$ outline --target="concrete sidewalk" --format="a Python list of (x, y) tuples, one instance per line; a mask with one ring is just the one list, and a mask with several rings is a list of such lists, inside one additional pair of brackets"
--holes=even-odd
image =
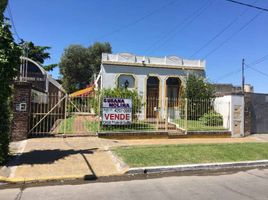
[(113, 146), (112, 141), (107, 141), (103, 142), (98, 140), (97, 138), (83, 137), (79, 138), (41, 138), (29, 139), (21, 142), (13, 143), (11, 146), (12, 151), (18, 154), (8, 163), (8, 165), (0, 170), (0, 174), (3, 180), (18, 181), (50, 180), (55, 179), (59, 179), (92, 178), (102, 176), (116, 175), (123, 174), (127, 169), (120, 168), (115, 161), (108, 150), (108, 146)]
[(111, 153), (110, 148), (118, 146), (145, 145), (183, 144), (206, 143), (220, 143), (253, 142), (257, 142), (261, 141), (257, 137), (237, 138), (206, 138), (200, 139), (196, 138), (174, 139), (153, 139), (131, 140), (122, 140), (102, 139), (95, 137), (72, 137), (68, 138), (34, 138), (19, 142), (15, 142), (11, 144), (11, 150), (15, 155), (6, 167), (2, 167), (0, 171), (0, 180), (13, 181), (25, 181), (48, 180), (71, 179), (79, 179), (118, 175), (122, 175), (128, 170), (128, 166), (124, 165)]

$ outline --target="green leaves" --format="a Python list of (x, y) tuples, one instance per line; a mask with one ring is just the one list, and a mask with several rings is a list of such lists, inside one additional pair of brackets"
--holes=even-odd
[(197, 76), (193, 75), (189, 75), (186, 85), (186, 96), (188, 99), (192, 99), (196, 100), (201, 99), (212, 99), (215, 97), (214, 92), (214, 88), (210, 83), (206, 82), (204, 78), (202, 77)]
[[(25, 55), (26, 55), (31, 59), (42, 65), (43, 63), (44, 65), (45, 60), (50, 58), (50, 53), (47, 51), (51, 49), (51, 47), (47, 46), (40, 46), (36, 45), (32, 42), (21, 41), (20, 46), (23, 50)], [(43, 66), (43, 67), (46, 71), (50, 71), (54, 69), (59, 64), (49, 64), (51, 65)]]
[(47, 71), (51, 71), (57, 66), (59, 65), (57, 64), (49, 64), (51, 65), (46, 65), (42, 67)]
[(101, 57), (102, 53), (111, 53), (112, 51), (111, 45), (107, 42), (102, 43), (98, 42), (95, 43), (87, 49), (91, 64), (91, 67), (94, 73), (99, 73), (101, 62)]
[(208, 113), (206, 113), (199, 119), (204, 125), (209, 126), (223, 126), (223, 119), (222, 115), (216, 112), (216, 111), (212, 111)]
[(136, 113), (139, 112), (143, 105), (142, 102), (142, 97), (138, 94), (137, 90), (132, 90), (119, 87), (112, 89), (103, 89), (101, 92), (101, 101), (102, 103), (102, 99), (105, 97), (119, 98), (132, 99), (132, 105), (133, 115), (135, 116)]
[[(7, 0), (1, 0), (0, 3), (0, 21), (2, 22), (4, 19), (4, 12), (7, 6), (8, 2)], [(1, 24), (2, 26), (2, 23)]]
[(67, 92), (73, 92), (81, 88), (85, 88), (89, 83), (93, 81), (94, 74), (98, 74), (100, 69), (101, 61), (101, 57), (102, 53), (106, 52), (107, 53), (111, 53), (111, 47), (109, 43), (102, 43), (96, 42), (91, 46), (87, 48), (80, 45), (71, 45), (65, 49), (60, 61), (59, 65), (60, 69), (60, 72), (63, 76), (63, 85)]
[(8, 156), (9, 149), (8, 148), (9, 142), (11, 115), (10, 116), (11, 107), (12, 85), (15, 78), (18, 74), (20, 63), (21, 50), (17, 44), (14, 41), (12, 34), (10, 30), (10, 26), (5, 19), (3, 13), (7, 4), (7, 1), (1, 1), (0, 6), (0, 114), (0, 164), (6, 161)]
[(197, 120), (206, 113), (208, 109), (209, 110), (213, 108), (212, 103), (215, 97), (214, 93), (214, 89), (212, 85), (206, 82), (204, 78), (202, 77), (197, 76), (193, 75), (189, 75), (189, 76), (186, 83), (186, 96), (188, 99), (188, 107), (187, 111), (188, 119), (193, 120)]

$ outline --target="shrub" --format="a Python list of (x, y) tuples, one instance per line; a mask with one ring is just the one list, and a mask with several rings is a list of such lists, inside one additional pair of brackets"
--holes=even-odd
[(17, 75), (19, 70), (20, 62), (21, 49), (19, 47), (15, 42), (12, 36), (11, 27), (8, 22), (8, 19), (4, 17), (4, 12), (7, 5), (7, 0), (1, 0), (0, 7), (0, 164), (1, 164), (7, 161), (9, 150), (9, 139), (11, 131), (10, 123), (11, 123), (11, 109), (12, 90), (12, 86), (14, 79)]
[(201, 123), (207, 126), (222, 126), (223, 124), (223, 119), (222, 115), (214, 111), (210, 111), (212, 112), (206, 113), (200, 118)]
[(205, 114), (211, 112), (209, 111), (213, 110), (213, 99), (188, 99), (187, 104), (188, 102), (187, 109), (187, 115), (189, 120), (197, 120)]
[(134, 118), (135, 116), (135, 114), (139, 112), (143, 105), (142, 102), (142, 97), (138, 94), (137, 90), (132, 90), (123, 88), (119, 87), (121, 88), (107, 89), (103, 89), (97, 92), (95, 97), (96, 98), (92, 99), (91, 104), (93, 106), (95, 113), (99, 113), (99, 108), (100, 108), (104, 97), (119, 98), (132, 99), (132, 113)]

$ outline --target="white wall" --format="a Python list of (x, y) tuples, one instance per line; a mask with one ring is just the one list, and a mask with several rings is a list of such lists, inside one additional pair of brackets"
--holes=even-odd
[(221, 97), (217, 97), (215, 100), (215, 110), (220, 113), (223, 117), (223, 124), (225, 128), (229, 128), (229, 129), (232, 133), (232, 137), (240, 137), (244, 136), (244, 97), (241, 95), (228, 95)]
[(170, 76), (177, 76), (183, 81), (184, 81), (187, 75), (193, 73), (197, 74), (204, 75), (204, 71), (198, 70), (195, 71), (191, 70), (172, 69), (168, 68), (160, 68), (133, 66), (110, 65), (103, 65), (101, 66), (102, 72), (101, 70), (102, 78), (102, 88), (112, 88), (116, 87), (116, 77), (117, 77), (119, 73), (133, 74), (136, 78), (137, 84), (136, 82), (137, 88), (137, 89), (140, 95), (144, 96), (145, 88), (146, 87), (145, 82), (148, 76), (158, 76), (161, 85), (162, 95), (164, 95), (165, 83), (166, 78)]
[(230, 131), (230, 118), (231, 108), (230, 110), (231, 102), (231, 96), (225, 96), (223, 97), (219, 97), (215, 99), (214, 106), (215, 111), (219, 113), (223, 116), (223, 124), (224, 128), (228, 128)]
[(102, 61), (106, 62), (107, 61), (113, 62), (128, 63), (143, 63), (148, 64), (163, 65), (167, 65), (179, 67), (187, 66), (188, 67), (193, 67), (203, 69), (205, 69), (205, 61), (203, 60), (190, 60), (175, 56), (156, 57), (146, 56), (140, 56), (129, 53), (122, 53), (114, 54), (102, 53)]

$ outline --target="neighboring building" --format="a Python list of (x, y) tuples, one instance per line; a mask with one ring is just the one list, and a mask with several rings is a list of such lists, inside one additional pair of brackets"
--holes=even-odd
[[(235, 86), (231, 84), (213, 84), (214, 88), (215, 88), (215, 92), (216, 96), (221, 96), (233, 94), (242, 94), (242, 91), (241, 86)], [(252, 86), (249, 84), (245, 84), (244, 89), (244, 91), (250, 93), (254, 91), (253, 86)]]
[[(147, 118), (155, 118), (155, 112), (151, 112), (157, 107), (164, 107), (165, 99), (178, 99), (181, 95), (182, 88), (184, 88), (186, 84), (186, 79), (189, 74), (193, 74), (205, 77), (205, 61), (199, 60), (189, 60), (174, 56), (167, 57), (156, 57), (138, 56), (128, 53), (112, 54), (102, 53), (102, 61), (100, 74), (100, 78), (97, 84), (102, 88), (126, 87), (130, 89), (135, 88), (147, 103), (146, 110), (145, 110)], [(151, 100), (150, 104), (147, 100)]]
[[(63, 103), (59, 103), (57, 107), (55, 106), (65, 94), (63, 87), (45, 71), (41, 65), (34, 61), (28, 58), (21, 57), (20, 73), (15, 81), (14, 85), (13, 110), (12, 137), (11, 135), (12, 140), (18, 140), (27, 139), (29, 131), (34, 125), (39, 124), (41, 128), (37, 129), (40, 131), (44, 131), (46, 126), (50, 131), (53, 125), (57, 120), (62, 118), (62, 114), (57, 114), (64, 111), (64, 107)], [(45, 117), (49, 111), (52, 115)], [(58, 109), (50, 110), (54, 107)]]
[[(59, 83), (54, 79), (45, 71), (41, 65), (29, 58), (23, 57), (21, 57), (20, 74), (18, 80), (22, 82), (26, 82), (31, 83), (32, 102), (43, 101), (44, 101), (44, 96), (55, 95), (62, 96), (65, 92), (65, 91), (60, 83)], [(42, 98), (38, 97), (42, 96)]]
[(245, 134), (260, 133), (268, 133), (268, 94), (262, 93), (245, 93), (244, 98), (245, 96), (245, 130)]

